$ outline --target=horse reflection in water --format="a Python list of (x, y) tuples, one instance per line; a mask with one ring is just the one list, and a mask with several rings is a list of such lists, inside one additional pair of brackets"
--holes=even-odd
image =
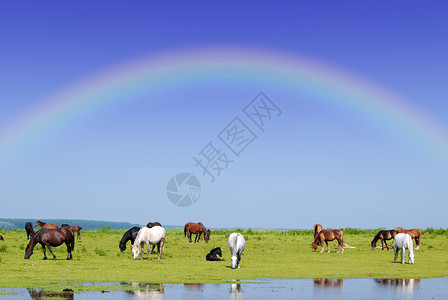
[(375, 279), (376, 282), (380, 285), (384, 287), (395, 287), (396, 290), (407, 294), (413, 294), (415, 290), (418, 290), (420, 285), (420, 279)]
[(239, 299), (243, 299), (244, 298), (244, 294), (241, 288), (241, 284), (239, 283), (233, 283), (230, 285), (229, 298), (231, 299), (235, 299), (235, 300)]
[(40, 288), (29, 288), (27, 289), (32, 299), (48, 299), (46, 298), (55, 299), (68, 299), (73, 300), (74, 298), (74, 294), (72, 290), (66, 292), (66, 291), (57, 292), (49, 291), (44, 290)]
[(184, 287), (188, 290), (193, 291), (202, 291), (203, 289), (203, 284), (199, 283), (184, 283)]
[(151, 299), (155, 300), (160, 299), (164, 299), (164, 288), (163, 284), (155, 283), (130, 283), (130, 285), (135, 289), (130, 291), (126, 291), (126, 293), (131, 295), (135, 298), (140, 299)]
[(333, 279), (322, 278), (318, 279), (314, 279), (313, 282), (313, 286), (316, 287), (337, 287), (341, 288), (343, 285), (343, 279)]

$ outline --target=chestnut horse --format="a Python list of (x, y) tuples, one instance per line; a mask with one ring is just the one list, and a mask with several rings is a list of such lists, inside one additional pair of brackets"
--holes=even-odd
[(41, 226), (42, 228), (49, 229), (56, 229), (59, 227), (55, 224), (47, 224), (38, 220), (35, 225), (35, 227)]
[(190, 222), (185, 224), (184, 229), (184, 236), (187, 236), (187, 232), (188, 234), (188, 238), (190, 243), (192, 243), (191, 236), (192, 233), (197, 235), (196, 236), (194, 242), (198, 243), (203, 232), (204, 234), (204, 239), (206, 243), (208, 243), (210, 237), (211, 231), (206, 229), (204, 225), (200, 222), (196, 223)]
[[(315, 224), (313, 227), (314, 238), (315, 236), (316, 238), (316, 236), (323, 228), (321, 224)], [(319, 240), (318, 245), (319, 246), (321, 245)]]
[(371, 242), (371, 250), (373, 250), (376, 248), (376, 244), (379, 238), (381, 240), (382, 246), (382, 251), (384, 248), (383, 242), (385, 245), (387, 250), (389, 250), (389, 246), (387, 244), (386, 240), (390, 240), (394, 238), (398, 232), (395, 230), (383, 230), (379, 231)]
[(420, 245), (421, 237), (421, 231), (418, 229), (411, 229), (407, 230), (402, 228), (396, 228), (395, 230), (399, 233), (405, 233), (410, 235), (412, 239), (415, 239), (416, 245), (416, 250), (418, 250)]
[(320, 253), (324, 252), (324, 247), (323, 243), (324, 241), (328, 249), (328, 253), (330, 253), (330, 248), (328, 245), (328, 241), (332, 241), (336, 239), (338, 242), (338, 249), (337, 253), (339, 253), (341, 250), (342, 254), (344, 252), (343, 245), (344, 245), (343, 240), (343, 235), (342, 231), (337, 229), (331, 230), (325, 230), (323, 229), (318, 233), (314, 239), (312, 246), (312, 251), (316, 250), (318, 246), (318, 242), (320, 241), (322, 246), (322, 249)]
[(64, 243), (66, 244), (67, 248), (67, 260), (72, 259), (72, 252), (74, 248), (75, 241), (73, 232), (69, 228), (64, 227), (56, 229), (48, 229), (44, 228), (35, 233), (31, 239), (26, 249), (25, 255), (25, 259), (29, 259), (33, 253), (33, 249), (37, 243), (41, 243), (44, 255), (44, 260), (47, 259), (45, 247), (47, 247), (52, 255), (54, 260), (56, 260), (56, 257), (52, 251), (51, 246), (55, 247), (59, 246)]
[(82, 227), (75, 225), (77, 226), (71, 226), (68, 224), (63, 224), (62, 223), (61, 228), (64, 227), (66, 227), (70, 229), (73, 233), (77, 232), (77, 240), (80, 240), (81, 239), (80, 235), (80, 231), (82, 228)]

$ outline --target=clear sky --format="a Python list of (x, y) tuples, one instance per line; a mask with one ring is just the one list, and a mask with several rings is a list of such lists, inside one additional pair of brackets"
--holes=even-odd
[[(393, 227), (447, 227), (448, 123), (448, 25), (446, 1), (417, 2), (409, 1), (202, 1), (155, 2), (151, 1), (11, 2), (0, 2), (0, 155), (0, 216), (7, 218), (66, 218), (125, 221), (143, 224), (152, 220), (168, 225), (182, 225), (189, 221), (201, 221), (208, 227), (310, 228), (317, 222), (326, 227), (388, 228)], [(169, 58), (143, 80), (134, 79), (122, 85), (110, 84), (97, 95), (78, 99), (81, 104), (51, 113), (51, 107), (63, 102), (83, 84), (90, 84), (93, 91), (109, 73), (114, 78), (134, 78), (124, 72), (134, 65), (151, 68), (162, 57)], [(178, 173), (189, 173), (197, 178), (201, 186), (200, 196), (192, 206), (176, 207), (167, 196), (168, 180)], [(261, 130), (244, 112), (245, 107), (262, 91), (277, 108)], [(210, 143), (220, 150), (218, 163), (230, 162), (213, 182), (194, 161)], [(246, 136), (238, 136), (238, 156), (228, 148), (218, 136), (225, 137), (235, 125), (246, 125)], [(396, 95), (423, 117), (419, 118), (396, 106), (387, 95)], [(19, 128), (34, 117), (38, 120), (21, 134)], [(183, 184), (178, 188), (181, 196), (193, 191)], [(360, 97), (351, 96), (349, 91), (358, 89), (364, 94)], [(376, 102), (391, 105), (375, 111)], [(263, 60), (258, 53), (270, 53), (272, 58)], [(246, 52), (247, 63), (237, 55)], [(207, 54), (216, 53), (208, 65)], [(187, 59), (189, 53), (196, 53), (196, 59)], [(251, 62), (264, 67), (260, 70), (251, 66)], [(280, 71), (270, 73), (269, 64)], [(366, 89), (362, 82), (379, 89)], [(437, 125), (425, 127), (423, 120)], [(345, 80), (344, 73), (357, 80)], [(432, 134), (434, 143), (424, 138)], [(374, 98), (367, 105), (364, 98)]]

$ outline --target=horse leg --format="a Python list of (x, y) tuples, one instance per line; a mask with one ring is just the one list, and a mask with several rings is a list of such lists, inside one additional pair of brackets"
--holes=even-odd
[(398, 246), (397, 248), (394, 244), (394, 263), (396, 263), (396, 261), (398, 253)]
[(71, 249), (71, 245), (70, 241), (66, 241), (65, 244), (66, 242), (67, 251), (68, 255), (67, 253), (67, 258), (65, 259), (69, 260), (72, 259)]
[(53, 256), (53, 260), (56, 260), (56, 257), (53, 252), (51, 248), (49, 243), (46, 244), (46, 245), (50, 252)]
[(42, 247), (44, 256), (43, 260), (46, 260), (47, 258), (46, 253), (45, 244), (42, 244)]
[(323, 253), (324, 251), (324, 243), (322, 238), (319, 239), (321, 240), (319, 240), (321, 244), (321, 249), (320, 253)]
[(158, 259), (161, 259), (162, 255), (162, 253), (164, 246), (164, 238), (162, 238), (160, 242), (158, 244), (158, 250), (159, 254)]
[(329, 241), (325, 240), (325, 243), (328, 249), (328, 253), (330, 253), (330, 249), (331, 251), (329, 244), (328, 246), (328, 242)]
[(384, 240), (385, 245), (387, 250), (389, 250), (389, 246), (387, 244), (386, 240)]
[(416, 245), (416, 250), (419, 250), (420, 242), (420, 237), (415, 236), (417, 237), (415, 237)]
[(404, 264), (405, 262), (405, 248), (404, 246), (401, 250), (401, 263)]
[[(383, 239), (381, 239), (382, 246), (382, 250), (384, 250), (384, 248)], [(384, 242), (385, 242), (385, 241), (384, 240)]]
[(149, 241), (146, 242), (146, 243), (148, 251), (148, 258), (149, 256), (148, 260), (149, 260), (151, 256), (150, 245)]
[(189, 231), (187, 231), (187, 236), (189, 240), (189, 243), (192, 243), (191, 236), (191, 232)]
[(195, 242), (196, 243), (198, 243), (202, 234), (202, 232), (198, 232), (200, 233), (196, 233)]
[(159, 248), (158, 247), (158, 252), (155, 252), (154, 250), (156, 246), (156, 244), (153, 244), (152, 247), (151, 254), (155, 254), (159, 252)]
[(142, 241), (140, 244), (141, 251), (142, 253), (141, 254), (143, 260), (144, 258), (144, 244)]

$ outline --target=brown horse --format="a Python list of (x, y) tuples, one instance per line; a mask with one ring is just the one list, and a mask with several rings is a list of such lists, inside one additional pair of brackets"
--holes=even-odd
[(79, 226), (71, 226), (67, 224), (63, 224), (62, 223), (61, 228), (64, 227), (69, 228), (73, 233), (77, 232), (77, 240), (80, 240), (81, 239), (80, 234), (80, 230), (83, 228)]
[[(314, 238), (315, 236), (316, 238), (316, 236), (323, 228), (321, 224), (315, 224), (313, 227)], [(319, 246), (321, 245), (319, 240), (318, 245)]]
[(389, 250), (389, 246), (387, 244), (386, 240), (390, 240), (393, 239), (398, 232), (395, 230), (383, 230), (379, 231), (371, 242), (371, 250), (373, 250), (376, 248), (376, 244), (379, 238), (381, 240), (382, 246), (382, 250), (384, 250), (384, 247), (383, 242), (385, 245), (387, 250)]
[(418, 229), (411, 229), (407, 230), (402, 228), (396, 228), (395, 230), (399, 233), (406, 233), (410, 235), (412, 239), (415, 239), (416, 245), (416, 250), (418, 250), (420, 245), (421, 237), (421, 231)]
[(161, 223), (157, 222), (149, 222), (147, 225), (148, 228), (151, 228), (155, 226), (162, 226)]
[(185, 224), (184, 229), (184, 236), (187, 236), (187, 232), (188, 234), (188, 238), (190, 243), (192, 243), (191, 236), (192, 233), (197, 235), (196, 236), (194, 242), (198, 243), (203, 232), (204, 234), (204, 239), (206, 243), (208, 243), (210, 237), (211, 231), (206, 229), (204, 225), (200, 222), (196, 223), (190, 222)]
[(324, 241), (328, 249), (328, 253), (330, 253), (330, 248), (328, 245), (328, 241), (332, 241), (336, 239), (338, 242), (338, 249), (337, 253), (339, 253), (341, 250), (342, 254), (344, 252), (343, 245), (344, 245), (343, 240), (343, 234), (341, 230), (336, 229), (332, 230), (322, 230), (318, 233), (314, 239), (312, 246), (312, 251), (314, 251), (317, 249), (319, 240), (321, 242), (322, 248), (321, 253), (324, 252), (324, 247), (323, 243)]
[(56, 229), (46, 229), (44, 228), (35, 233), (31, 239), (31, 240), (26, 248), (25, 259), (29, 259), (33, 253), (33, 249), (37, 243), (41, 243), (44, 255), (44, 260), (47, 259), (46, 253), (45, 246), (49, 249), (50, 253), (53, 255), (53, 259), (56, 260), (56, 257), (52, 251), (51, 246), (55, 247), (59, 246), (64, 243), (66, 244), (67, 248), (67, 260), (72, 259), (72, 252), (74, 248), (75, 241), (73, 232), (69, 228), (64, 227)]
[(56, 229), (59, 227), (55, 224), (47, 224), (43, 222), (38, 220), (35, 225), (35, 227), (41, 226), (42, 228), (49, 229)]

